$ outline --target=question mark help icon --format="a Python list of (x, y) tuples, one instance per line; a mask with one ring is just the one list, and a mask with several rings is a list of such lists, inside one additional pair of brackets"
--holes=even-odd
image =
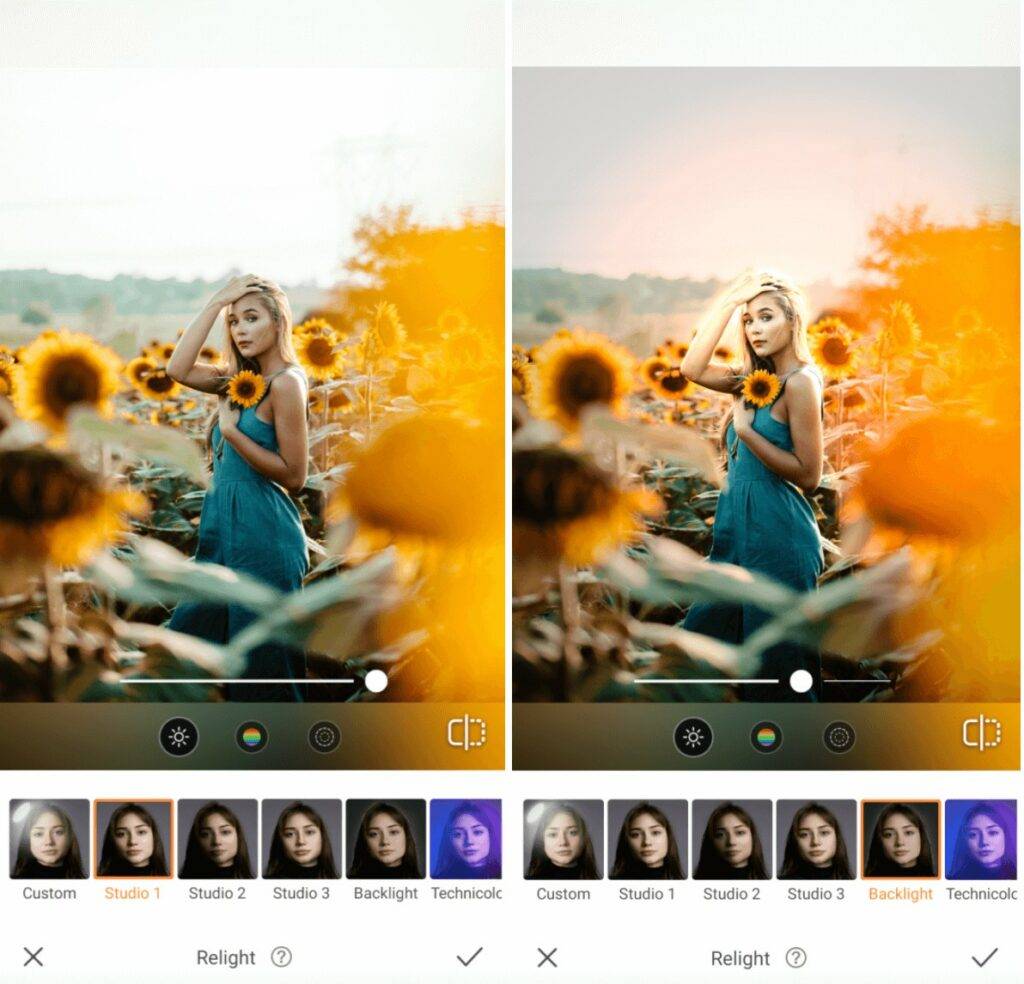
[(271, 952), (271, 960), (274, 966), (279, 967), (286, 967), (292, 962), (292, 954), (289, 948), (282, 946), (277, 946)]

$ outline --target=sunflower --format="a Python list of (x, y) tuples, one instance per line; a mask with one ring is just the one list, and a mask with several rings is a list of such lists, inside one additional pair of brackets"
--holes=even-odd
[(517, 353), (514, 348), (511, 366), (513, 395), (521, 397), (528, 398), (534, 384), (534, 366), (525, 353)]
[(310, 403), (311, 409), (317, 413), (322, 413), (325, 409), (336, 410), (344, 412), (353, 409), (353, 401), (344, 388), (338, 387), (331, 392), (325, 401), (324, 396), (320, 393), (315, 391), (311, 394)]
[(578, 567), (596, 563), (621, 546), (634, 542), (644, 530), (643, 515), (657, 515), (663, 509), (660, 499), (650, 490), (621, 488), (615, 479), (588, 458), (557, 446), (526, 448), (513, 452), (512, 469), (513, 556), (517, 561), (540, 560), (563, 561)]
[(689, 342), (674, 342), (668, 348), (667, 353), (670, 359), (677, 364), (682, 362), (689, 350)]
[(778, 396), (781, 389), (781, 384), (777, 376), (763, 369), (759, 369), (752, 372), (744, 378), (741, 391), (742, 397), (746, 403), (756, 408), (766, 407), (771, 405)]
[(617, 415), (623, 412), (626, 399), (631, 390), (635, 360), (627, 350), (598, 333), (577, 329), (568, 334), (554, 336), (542, 345), (536, 354), (537, 376), (532, 401), (534, 413), (539, 417), (553, 419), (570, 432), (578, 428), (581, 414), (588, 406), (603, 405)]
[(326, 381), (340, 374), (344, 364), (343, 354), (337, 349), (335, 336), (331, 335), (319, 335), (305, 334), (296, 340), (297, 355), (303, 367), (309, 375), (318, 381)]
[(157, 366), (140, 381), (138, 388), (148, 399), (160, 401), (175, 397), (180, 391), (180, 385), (168, 375), (163, 367)]
[(42, 447), (34, 446), (0, 451), (0, 554), (9, 575), (11, 567), (31, 569), (47, 564), (62, 566), (80, 566), (128, 530), (130, 515), (142, 515), (145, 500), (138, 494), (129, 490), (109, 488), (71, 456)]
[(222, 359), (221, 353), (215, 348), (211, 346), (203, 346), (200, 350), (199, 357), (209, 363), (215, 364), (219, 364)]
[(436, 326), (439, 331), (443, 333), (448, 333), (461, 330), (469, 325), (469, 320), (465, 314), (460, 310), (453, 308), (445, 308), (437, 318)]
[(145, 356), (137, 356), (129, 362), (125, 368), (124, 374), (135, 388), (145, 393), (144, 384), (144, 380), (157, 369), (156, 363), (151, 359)]
[(908, 303), (897, 300), (892, 303), (888, 309), (885, 323), (879, 337), (879, 353), (884, 360), (898, 354), (909, 354), (916, 350), (921, 340), (921, 332), (912, 309)]
[(713, 354), (715, 358), (727, 363), (731, 363), (734, 358), (735, 354), (729, 346), (725, 345), (719, 345), (714, 350)]
[(239, 407), (246, 408), (256, 406), (264, 395), (266, 388), (266, 384), (262, 375), (246, 370), (241, 370), (228, 381), (226, 393), (230, 402)]
[(325, 336), (336, 336), (335, 328), (325, 319), (313, 317), (315, 318), (309, 318), (293, 328), (293, 335), (297, 341), (299, 337), (304, 335)]
[(646, 359), (640, 366), (639, 373), (641, 379), (645, 385), (651, 388), (655, 388), (658, 381), (662, 375), (670, 369), (669, 364), (663, 357), (656, 355)]
[(662, 373), (652, 387), (659, 397), (665, 400), (673, 401), (682, 399), (694, 393), (695, 387), (691, 380), (682, 373), (680, 369), (673, 367)]
[(851, 332), (849, 326), (840, 318), (833, 316), (821, 318), (808, 328), (808, 336), (812, 338), (823, 335), (837, 335), (847, 339), (851, 337)]
[(55, 432), (64, 432), (68, 413), (75, 405), (85, 405), (103, 416), (110, 416), (113, 409), (110, 400), (119, 391), (121, 363), (114, 352), (82, 333), (73, 333), (63, 330), (39, 336), (23, 351), (14, 390), (14, 399), (19, 413), (24, 419), (37, 421)]
[(13, 394), (15, 382), (15, 370), (16, 364), (12, 355), (4, 353), (0, 353), (0, 397), (9, 397)]
[(407, 335), (406, 330), (401, 323), (396, 305), (392, 303), (382, 300), (372, 308), (373, 324), (385, 350), (392, 352), (400, 350), (406, 340)]
[(853, 350), (847, 337), (839, 334), (818, 334), (813, 339), (812, 346), (814, 357), (828, 379), (839, 380), (850, 378), (855, 375), (859, 355)]
[[(425, 541), (450, 544), (476, 540), (485, 536), (499, 536), (502, 525), (502, 438), (499, 428), (480, 428), (458, 419), (429, 412), (406, 417), (385, 428), (368, 446), (355, 452), (345, 479), (328, 504), (328, 518), (334, 522), (350, 516), (360, 531), (376, 539), (380, 546), (387, 542)], [(410, 494), (409, 476), (415, 476), (415, 494)]]
[(871, 448), (865, 456), (865, 466), (853, 494), (874, 522), (911, 536), (968, 541), (1014, 528), (1018, 521), (1019, 486), (1015, 472), (1008, 481), (990, 482), (971, 480), (971, 476), (989, 475), (994, 463), (1018, 459), (1019, 435), (1012, 427), (992, 425), (972, 417), (951, 412), (937, 412), (913, 417), (882, 444)]

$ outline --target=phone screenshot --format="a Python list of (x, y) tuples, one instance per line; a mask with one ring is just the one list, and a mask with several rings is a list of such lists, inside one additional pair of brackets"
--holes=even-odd
[[(243, 5), (186, 4), (179, 16), (157, 2), (137, 4), (125, 25), (117, 4), (5, 3), (4, 129), (10, 136), (3, 207), (10, 217), (2, 261), (0, 533), (3, 548), (0, 767), (104, 770), (501, 768), (504, 758), (502, 333), (503, 329), (502, 64), (439, 33), (433, 48), (391, 69), (396, 53), (365, 54), (401, 3), (364, 22), (359, 5), (317, 6), (269, 5), (267, 17), (236, 22)], [(478, 9), (482, 43), (500, 47), (501, 19), (493, 4)], [(395, 44), (408, 45), (416, 18), (409, 8)], [(449, 4), (435, 28), (452, 21), (465, 5)], [(214, 60), (215, 35), (234, 53)]]
[(1018, 982), (1024, 975), (1020, 888), (1020, 3), (1014, 2), (615, 0), (220, 0), (0, 0), (0, 843), (0, 982), (524, 982)]

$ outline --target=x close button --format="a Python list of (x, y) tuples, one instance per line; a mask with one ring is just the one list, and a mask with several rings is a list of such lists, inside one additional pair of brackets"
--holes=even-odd
[(44, 965), (40, 957), (44, 947), (41, 946), (34, 950), (23, 946), (23, 950), (27, 957), (22, 967), (26, 967), (36, 965), (42, 968)]
[(538, 968), (549, 964), (553, 967), (557, 967), (557, 964), (553, 958), (558, 949), (557, 947), (553, 948), (549, 951), (546, 951), (539, 947), (537, 947), (537, 952), (541, 955), (541, 959), (537, 966)]

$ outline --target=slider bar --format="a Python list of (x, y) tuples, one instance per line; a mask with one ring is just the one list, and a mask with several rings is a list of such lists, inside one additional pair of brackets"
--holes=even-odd
[(130, 678), (117, 681), (124, 685), (151, 684), (207, 685), (246, 684), (352, 684), (357, 682), (353, 679), (329, 679), (301, 680), (292, 678), (272, 679), (245, 678), (212, 680), (207, 678), (193, 679)]

